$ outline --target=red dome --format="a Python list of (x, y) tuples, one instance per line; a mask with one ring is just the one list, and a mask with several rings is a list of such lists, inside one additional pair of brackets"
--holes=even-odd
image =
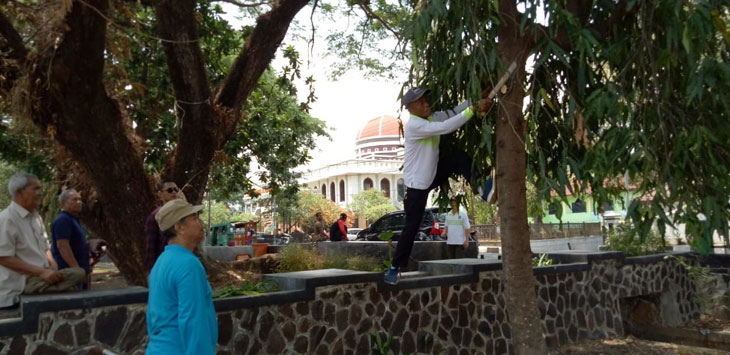
[(399, 136), (399, 126), (398, 119), (392, 116), (384, 115), (370, 120), (358, 133), (356, 139), (358, 141), (364, 139), (386, 136)]

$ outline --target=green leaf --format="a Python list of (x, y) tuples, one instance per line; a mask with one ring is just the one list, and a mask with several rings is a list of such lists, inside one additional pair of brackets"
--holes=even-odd
[(543, 88), (541, 88), (539, 92), (543, 99), (553, 112), (557, 112), (557, 110), (556, 108), (550, 99), (547, 94), (547, 91)]
[(691, 52), (691, 41), (690, 34), (691, 36), (690, 30), (688, 26), (685, 26), (683, 31), (682, 38), (682, 43), (685, 50), (688, 54)]

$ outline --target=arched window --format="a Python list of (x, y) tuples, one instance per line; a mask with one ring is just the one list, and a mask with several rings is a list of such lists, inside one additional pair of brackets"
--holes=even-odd
[(367, 190), (372, 189), (374, 185), (373, 181), (369, 178), (366, 178), (363, 183), (363, 190)]
[(327, 197), (326, 190), (326, 186), (327, 185), (323, 184), (321, 186), (321, 191), (322, 195), (326, 198)]
[(330, 184), (330, 197), (331, 201), (335, 202), (336, 200), (335, 194), (336, 192), (335, 188), (335, 184), (336, 183), (332, 182)]
[(404, 181), (402, 178), (397, 180), (397, 198), (399, 202), (402, 202), (404, 200), (405, 194), (405, 188)]
[(383, 178), (380, 183), (380, 190), (384, 193), (385, 197), (391, 198), (390, 197), (390, 182), (388, 179), (384, 178)]
[(344, 180), (341, 180), (339, 184), (339, 188), (340, 196), (339, 201), (345, 201), (345, 184)]
[(578, 199), (571, 205), (571, 209), (573, 213), (581, 213), (586, 212), (586, 206), (584, 202), (582, 200)]

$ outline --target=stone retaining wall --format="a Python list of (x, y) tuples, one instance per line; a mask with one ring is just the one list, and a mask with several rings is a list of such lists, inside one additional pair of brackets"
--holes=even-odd
[[(261, 296), (229, 298), (215, 301), (219, 327), (218, 354), (370, 354), (374, 336), (393, 337), (392, 348), (396, 353), (504, 354), (510, 351), (511, 330), (506, 316), (506, 303), (501, 263), (472, 259), (421, 262), (420, 269), (432, 276), (402, 280), (396, 287), (382, 283), (382, 274), (332, 270), (266, 275), (282, 286), (282, 291)], [(684, 268), (674, 261), (657, 257), (624, 259), (621, 253), (599, 253), (554, 254), (555, 259), (567, 264), (535, 269), (536, 286), (547, 344), (552, 347), (581, 340), (624, 335), (620, 298), (647, 295), (660, 296), (664, 323), (686, 322), (698, 315), (694, 298), (694, 287)], [(135, 289), (127, 303), (120, 297), (125, 291), (65, 295), (61, 305), (50, 296), (25, 297), (22, 302), (24, 319), (0, 321), (0, 354), (85, 354), (97, 346), (123, 354), (142, 354), (147, 340), (144, 315), (146, 305), (139, 300), (145, 295), (144, 289)]]

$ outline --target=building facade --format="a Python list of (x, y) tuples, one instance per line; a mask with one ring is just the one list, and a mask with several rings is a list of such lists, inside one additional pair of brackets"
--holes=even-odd
[(400, 123), (398, 119), (392, 116), (385, 115), (370, 120), (357, 132), (355, 144), (355, 158), (310, 170), (304, 172), (300, 182), (303, 188), (329, 199), (343, 208), (350, 206), (353, 201), (353, 196), (365, 190), (376, 189), (383, 192), (386, 197), (390, 198), (396, 208), (402, 209), (405, 192), (402, 170), (404, 149), (400, 137)]

